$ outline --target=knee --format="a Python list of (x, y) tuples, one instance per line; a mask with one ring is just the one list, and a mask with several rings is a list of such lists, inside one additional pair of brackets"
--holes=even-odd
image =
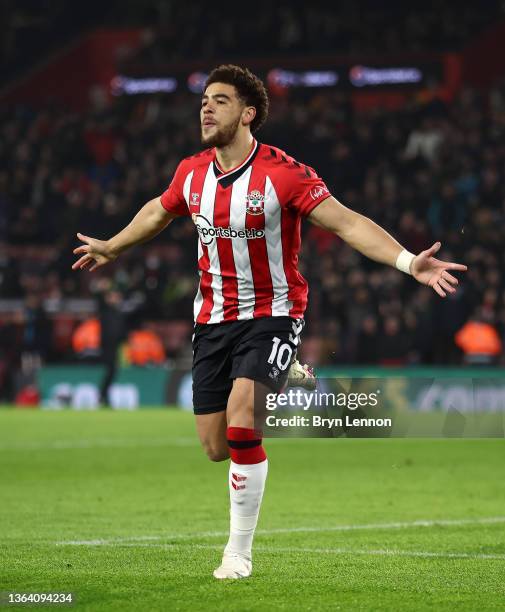
[(208, 443), (204, 443), (203, 446), (209, 460), (213, 462), (220, 462), (225, 460), (229, 458), (229, 453), (228, 448), (222, 448)]

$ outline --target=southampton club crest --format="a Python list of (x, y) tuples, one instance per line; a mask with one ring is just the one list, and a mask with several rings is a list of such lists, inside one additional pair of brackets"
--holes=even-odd
[(254, 216), (264, 214), (264, 204), (265, 196), (258, 191), (259, 190), (255, 190), (247, 195), (246, 202), (246, 213)]

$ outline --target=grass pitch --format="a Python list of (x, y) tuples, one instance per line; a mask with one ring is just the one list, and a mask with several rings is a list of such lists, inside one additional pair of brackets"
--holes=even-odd
[(213, 579), (212, 570), (218, 565), (227, 530), (227, 464), (210, 464), (197, 444), (192, 415), (176, 411), (100, 412), (82, 413), (1, 410), (0, 419), (0, 592), (73, 592), (79, 610), (262, 610), (505, 610), (505, 440), (266, 440), (270, 471), (254, 551), (254, 572), (251, 579), (224, 583)]

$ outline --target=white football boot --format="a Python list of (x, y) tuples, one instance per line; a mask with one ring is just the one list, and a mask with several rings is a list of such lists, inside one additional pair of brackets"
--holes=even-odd
[(234, 553), (226, 553), (223, 555), (222, 564), (213, 573), (214, 577), (218, 579), (235, 579), (246, 578), (250, 576), (252, 572), (252, 562), (250, 558)]
[(308, 390), (316, 390), (316, 377), (313, 371), (313, 368), (306, 364), (302, 366), (296, 358), (290, 366), (288, 377), (288, 386), (304, 388)]

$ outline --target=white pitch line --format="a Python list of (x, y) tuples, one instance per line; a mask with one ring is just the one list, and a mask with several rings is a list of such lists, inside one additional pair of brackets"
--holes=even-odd
[[(174, 446), (200, 447), (200, 441), (195, 437), (181, 437), (175, 438), (161, 437), (159, 438), (131, 439), (127, 438), (123, 439), (119, 438), (99, 438), (67, 440), (58, 440), (43, 442), (0, 442), (0, 452), (11, 451), (57, 450), (107, 448), (157, 447)], [(286, 442), (290, 442), (294, 439), (271, 438), (270, 441), (276, 444), (282, 444)], [(297, 439), (297, 442), (303, 442), (308, 439)]]
[(282, 548), (266, 548), (258, 547), (254, 550), (273, 553), (278, 552), (296, 552), (326, 554), (347, 554), (393, 556), (407, 556), (431, 558), (432, 557), (449, 558), (505, 560), (505, 554), (467, 553), (454, 552), (414, 551), (391, 549), (379, 549), (375, 550), (357, 549), (333, 548), (324, 548), (322, 549), (290, 547)]
[(184, 438), (160, 438), (134, 439), (100, 438), (94, 439), (58, 440), (46, 443), (28, 443), (0, 444), (0, 451), (18, 451), (51, 450), (86, 449), (103, 448), (128, 448), (178, 446), (198, 446), (200, 442), (195, 438)]
[[(352, 525), (341, 525), (325, 527), (301, 527), (258, 530), (257, 535), (262, 536), (289, 533), (311, 533), (340, 532), (360, 530), (371, 530), (406, 529), (420, 527), (457, 526), (496, 524), (505, 523), (505, 516), (495, 517), (465, 519), (415, 520), (417, 521), (403, 522), (377, 523)], [(169, 540), (190, 540), (207, 537), (223, 537), (228, 536), (228, 531), (208, 531), (189, 534), (176, 534), (156, 535), (134, 536), (122, 538), (58, 541), (55, 545), (94, 546), (103, 546), (133, 542)]]
[[(279, 553), (300, 553), (323, 554), (350, 555), (394, 556), (418, 557), (423, 558), (444, 558), (467, 559), (500, 560), (505, 561), (505, 554), (470, 553), (458, 552), (414, 551), (391, 549), (371, 549), (325, 548), (287, 547), (269, 547), (255, 546), (253, 551), (276, 554)], [(168, 549), (180, 549), (185, 546), (180, 544), (145, 543), (130, 543), (122, 545), (125, 547), (142, 547)], [(221, 550), (223, 545), (216, 545), (192, 544), (190, 548), (211, 549)]]

